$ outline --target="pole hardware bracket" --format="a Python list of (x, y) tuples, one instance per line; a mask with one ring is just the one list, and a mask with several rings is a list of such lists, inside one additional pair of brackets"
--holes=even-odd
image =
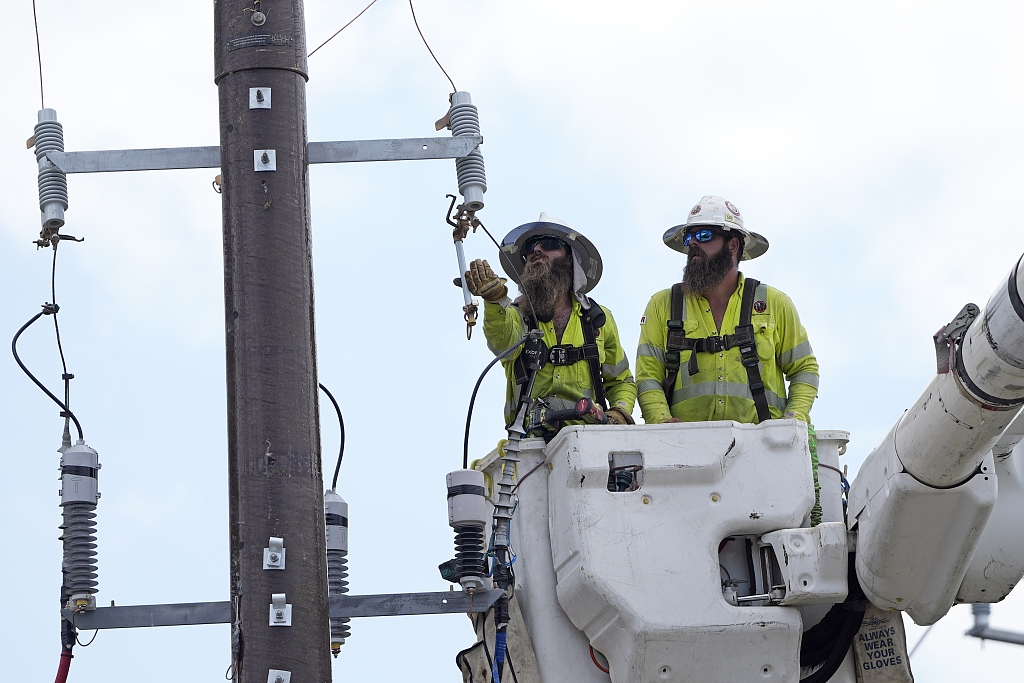
[(258, 172), (263, 171), (276, 171), (276, 150), (270, 149), (258, 149), (254, 151), (254, 171)]
[(271, 109), (271, 87), (255, 87), (249, 89), (249, 109)]
[(267, 683), (290, 683), (291, 672), (283, 670), (269, 669)]
[(973, 303), (967, 303), (952, 320), (937, 331), (933, 337), (936, 352), (937, 374), (947, 374), (950, 369), (950, 349), (964, 334), (980, 313), (979, 307)]
[(286, 550), (283, 545), (283, 538), (274, 537), (270, 537), (269, 542), (269, 547), (265, 548), (263, 554), (263, 570), (284, 570), (286, 563)]
[(292, 604), (286, 603), (286, 593), (276, 593), (272, 595), (272, 603), (270, 604), (269, 619), (269, 626), (285, 626), (290, 627), (292, 624)]

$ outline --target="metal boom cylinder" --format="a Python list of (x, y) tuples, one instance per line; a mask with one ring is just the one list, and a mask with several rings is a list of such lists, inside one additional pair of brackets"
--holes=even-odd
[(922, 394), (863, 463), (850, 489), (848, 525), (858, 531), (856, 569), (859, 581), (868, 599), (879, 608), (904, 610), (920, 625), (932, 624), (946, 614), (953, 603), (999, 494), (991, 449), (1024, 402), (1024, 305), (1020, 297), (1022, 275), (1019, 262), (976, 318), (977, 307), (970, 304), (935, 336), (939, 372)]
[(1024, 306), (1021, 302), (1022, 274), (1019, 260), (1008, 278), (992, 296), (982, 313), (975, 319), (962, 337), (950, 346), (949, 372), (938, 374), (898, 425), (895, 436), (896, 453), (906, 470), (921, 482), (934, 487), (947, 487), (963, 483), (976, 472), (986, 454), (1024, 402)]

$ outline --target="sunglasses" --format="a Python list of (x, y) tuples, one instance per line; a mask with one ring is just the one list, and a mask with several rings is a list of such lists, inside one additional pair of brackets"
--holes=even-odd
[(710, 229), (700, 229), (687, 233), (684, 237), (683, 246), (689, 246), (693, 240), (702, 243), (706, 243), (712, 240), (718, 233)]
[(530, 254), (538, 244), (541, 249), (547, 251), (552, 251), (565, 248), (565, 243), (559, 238), (551, 236), (533, 236), (524, 243), (524, 254)]

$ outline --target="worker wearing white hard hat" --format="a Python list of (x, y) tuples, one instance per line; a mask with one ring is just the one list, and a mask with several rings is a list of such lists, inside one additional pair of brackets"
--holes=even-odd
[(708, 195), (690, 209), (686, 221), (667, 230), (662, 239), (668, 247), (688, 255), (682, 281), (653, 295), (642, 318), (636, 365), (639, 404), (646, 423), (728, 420), (754, 424), (768, 419), (795, 418), (810, 424), (809, 414), (819, 386), (818, 364), (792, 300), (779, 290), (746, 277), (739, 270), (740, 261), (756, 259), (768, 250), (768, 240), (746, 228), (738, 207), (721, 197)]
[[(552, 410), (567, 410), (584, 397), (595, 403), (594, 414), (582, 421), (606, 420), (613, 424), (634, 424), (631, 415), (636, 400), (636, 388), (612, 313), (587, 296), (602, 277), (602, 260), (595, 246), (584, 236), (561, 221), (542, 213), (538, 220), (518, 226), (503, 239), (499, 256), (503, 270), (519, 287), (522, 295), (514, 301), (509, 297), (505, 279), (496, 275), (485, 259), (473, 261), (465, 275), (469, 290), (485, 300), (483, 330), (491, 350), (498, 354), (515, 344), (532, 329), (540, 329), (547, 350), (545, 364), (538, 370), (530, 398), (542, 398)], [(510, 424), (519, 405), (525, 370), (521, 348), (502, 361), (508, 378), (504, 419)]]

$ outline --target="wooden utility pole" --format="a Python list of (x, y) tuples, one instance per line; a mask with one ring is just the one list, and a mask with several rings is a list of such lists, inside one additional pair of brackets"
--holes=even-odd
[[(238, 683), (267, 683), (270, 670), (288, 672), (293, 683), (323, 683), (331, 680), (321, 464), (320, 459), (309, 202), (305, 86), (307, 71), (303, 1), (215, 0), (215, 80), (219, 89), (225, 286), (232, 608), (233, 632), (241, 631), (241, 647), (236, 649), (235, 672)], [(264, 552), (273, 537), (284, 538), (285, 570), (264, 569)], [(284, 593), (291, 608), (291, 626), (273, 626), (272, 595)]]

